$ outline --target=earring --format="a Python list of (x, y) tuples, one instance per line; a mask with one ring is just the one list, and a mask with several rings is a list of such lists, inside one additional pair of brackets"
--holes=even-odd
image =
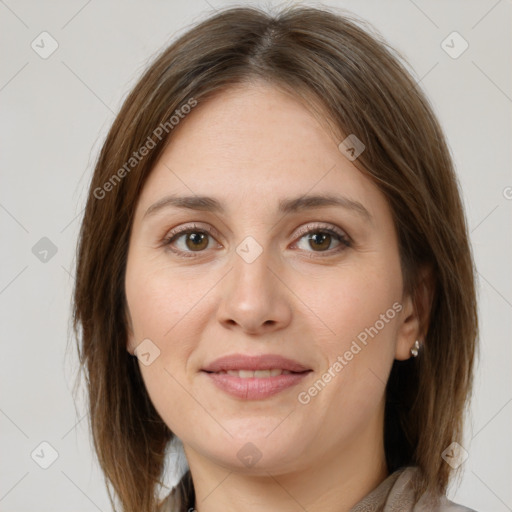
[(410, 352), (413, 357), (417, 357), (420, 347), (420, 342), (417, 340), (416, 340), (413, 346), (410, 350)]

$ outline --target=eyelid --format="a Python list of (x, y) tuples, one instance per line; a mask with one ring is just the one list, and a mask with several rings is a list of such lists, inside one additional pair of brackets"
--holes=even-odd
[(164, 241), (169, 239), (175, 237), (183, 232), (194, 231), (194, 230), (201, 231), (205, 231), (216, 238), (222, 237), (216, 229), (209, 225), (201, 225), (201, 223), (193, 223), (192, 225), (188, 224), (182, 225), (175, 228), (168, 232), (165, 237)]
[(188, 224), (179, 226), (167, 232), (162, 241), (161, 244), (165, 249), (170, 251), (179, 257), (188, 258), (198, 257), (202, 251), (198, 251), (197, 254), (193, 251), (183, 251), (172, 248), (172, 242), (184, 234), (196, 231), (201, 232), (205, 232), (215, 239), (220, 238), (217, 230), (209, 225), (202, 225), (193, 221), (192, 225)]
[[(163, 239), (163, 245), (176, 254), (187, 257), (193, 257), (206, 251), (183, 251), (170, 248), (172, 241), (180, 237), (180, 235), (195, 231), (201, 232), (203, 231), (207, 233), (217, 240), (220, 236), (217, 230), (209, 225), (201, 225), (195, 222), (191, 225), (187, 224), (179, 226), (170, 231)], [(352, 239), (345, 231), (333, 224), (323, 221), (312, 221), (300, 227), (294, 234), (294, 245), (298, 243), (305, 234), (316, 231), (321, 232), (332, 232), (339, 238), (339, 242), (347, 248), (353, 245)], [(311, 251), (319, 256), (312, 257), (321, 257), (324, 252), (326, 256), (335, 254), (341, 251), (334, 249), (326, 251)]]
[[(351, 238), (346, 231), (339, 228), (335, 225), (322, 221), (314, 221), (301, 226), (295, 233), (295, 237), (301, 236), (314, 229), (330, 229), (336, 232), (340, 237), (344, 237), (352, 242)], [(216, 237), (221, 238), (220, 234), (216, 229), (209, 225), (198, 225), (198, 223), (194, 223), (191, 225), (183, 225), (173, 229), (165, 237), (165, 239), (176, 236), (182, 232), (190, 231), (195, 229), (199, 230), (203, 230)]]
[(352, 240), (346, 231), (339, 228), (335, 225), (330, 223), (317, 221), (313, 221), (304, 225), (295, 233), (295, 237), (301, 237), (305, 234), (311, 231), (316, 230), (321, 231), (325, 230), (329, 231), (330, 230), (336, 233), (340, 238), (345, 239), (352, 244)]

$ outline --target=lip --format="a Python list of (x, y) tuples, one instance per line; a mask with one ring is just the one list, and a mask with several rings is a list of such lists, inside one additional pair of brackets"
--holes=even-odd
[[(265, 399), (300, 383), (312, 370), (297, 361), (273, 354), (268, 354), (256, 356), (248, 356), (241, 354), (232, 354), (215, 360), (200, 371), (207, 377), (221, 390), (234, 397), (246, 400), (258, 400)], [(293, 373), (261, 378), (253, 377), (245, 378), (218, 372), (232, 370), (266, 370), (275, 368), (289, 371)]]
[(242, 354), (231, 354), (217, 359), (201, 370), (208, 372), (215, 372), (233, 370), (263, 370), (277, 368), (294, 372), (302, 372), (312, 370), (297, 361), (275, 354), (266, 354), (250, 356)]

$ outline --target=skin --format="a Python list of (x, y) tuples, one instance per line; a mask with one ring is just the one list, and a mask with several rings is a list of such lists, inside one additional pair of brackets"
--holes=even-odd
[[(161, 352), (148, 367), (138, 361), (148, 394), (165, 423), (182, 440), (194, 482), (197, 511), (347, 511), (387, 477), (383, 439), (385, 387), (394, 359), (408, 359), (420, 325), (410, 297), (403, 295), (397, 236), (386, 197), (338, 149), (339, 142), (299, 100), (270, 85), (258, 82), (230, 89), (196, 107), (172, 133), (172, 139), (147, 180), (137, 204), (129, 246), (125, 288), (131, 323), (127, 349), (131, 353), (147, 337)], [(263, 400), (242, 400), (220, 391), (200, 369), (215, 359), (231, 353), (256, 354), (272, 353), (295, 359), (313, 370), (300, 384)], [(324, 388), (306, 404), (298, 402), (298, 393), (309, 389), (366, 328), (372, 326), (396, 302), (403, 308), (382, 328)], [(277, 213), (278, 200), (316, 193), (337, 193), (362, 203), (372, 216), (371, 223), (352, 211), (335, 205), (284, 214)], [(223, 214), (169, 207), (144, 217), (147, 208), (168, 194), (214, 196), (227, 208)], [(215, 231), (197, 249), (185, 233), (172, 246), (193, 256), (180, 257), (163, 244), (174, 228), (187, 226), (194, 230), (212, 227)], [(327, 228), (337, 228), (350, 237), (351, 247), (346, 247), (334, 236), (323, 243), (308, 240), (298, 229), (311, 223), (316, 234)], [(249, 264), (235, 250), (248, 235), (255, 239), (263, 252)], [(250, 468), (237, 457), (237, 452), (249, 442), (258, 448), (262, 458)]]

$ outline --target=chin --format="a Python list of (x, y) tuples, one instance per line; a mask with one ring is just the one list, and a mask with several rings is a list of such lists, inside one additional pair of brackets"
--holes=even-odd
[(274, 423), (272, 429), (256, 430), (249, 428), (238, 435), (231, 437), (225, 431), (222, 438), (209, 439), (202, 437), (200, 443), (194, 442), (189, 443), (197, 451), (216, 464), (229, 470), (255, 475), (268, 476), (268, 473), (277, 474), (297, 470), (298, 460), (303, 450), (297, 448), (305, 445), (303, 437), (295, 438), (291, 432), (277, 430)]

